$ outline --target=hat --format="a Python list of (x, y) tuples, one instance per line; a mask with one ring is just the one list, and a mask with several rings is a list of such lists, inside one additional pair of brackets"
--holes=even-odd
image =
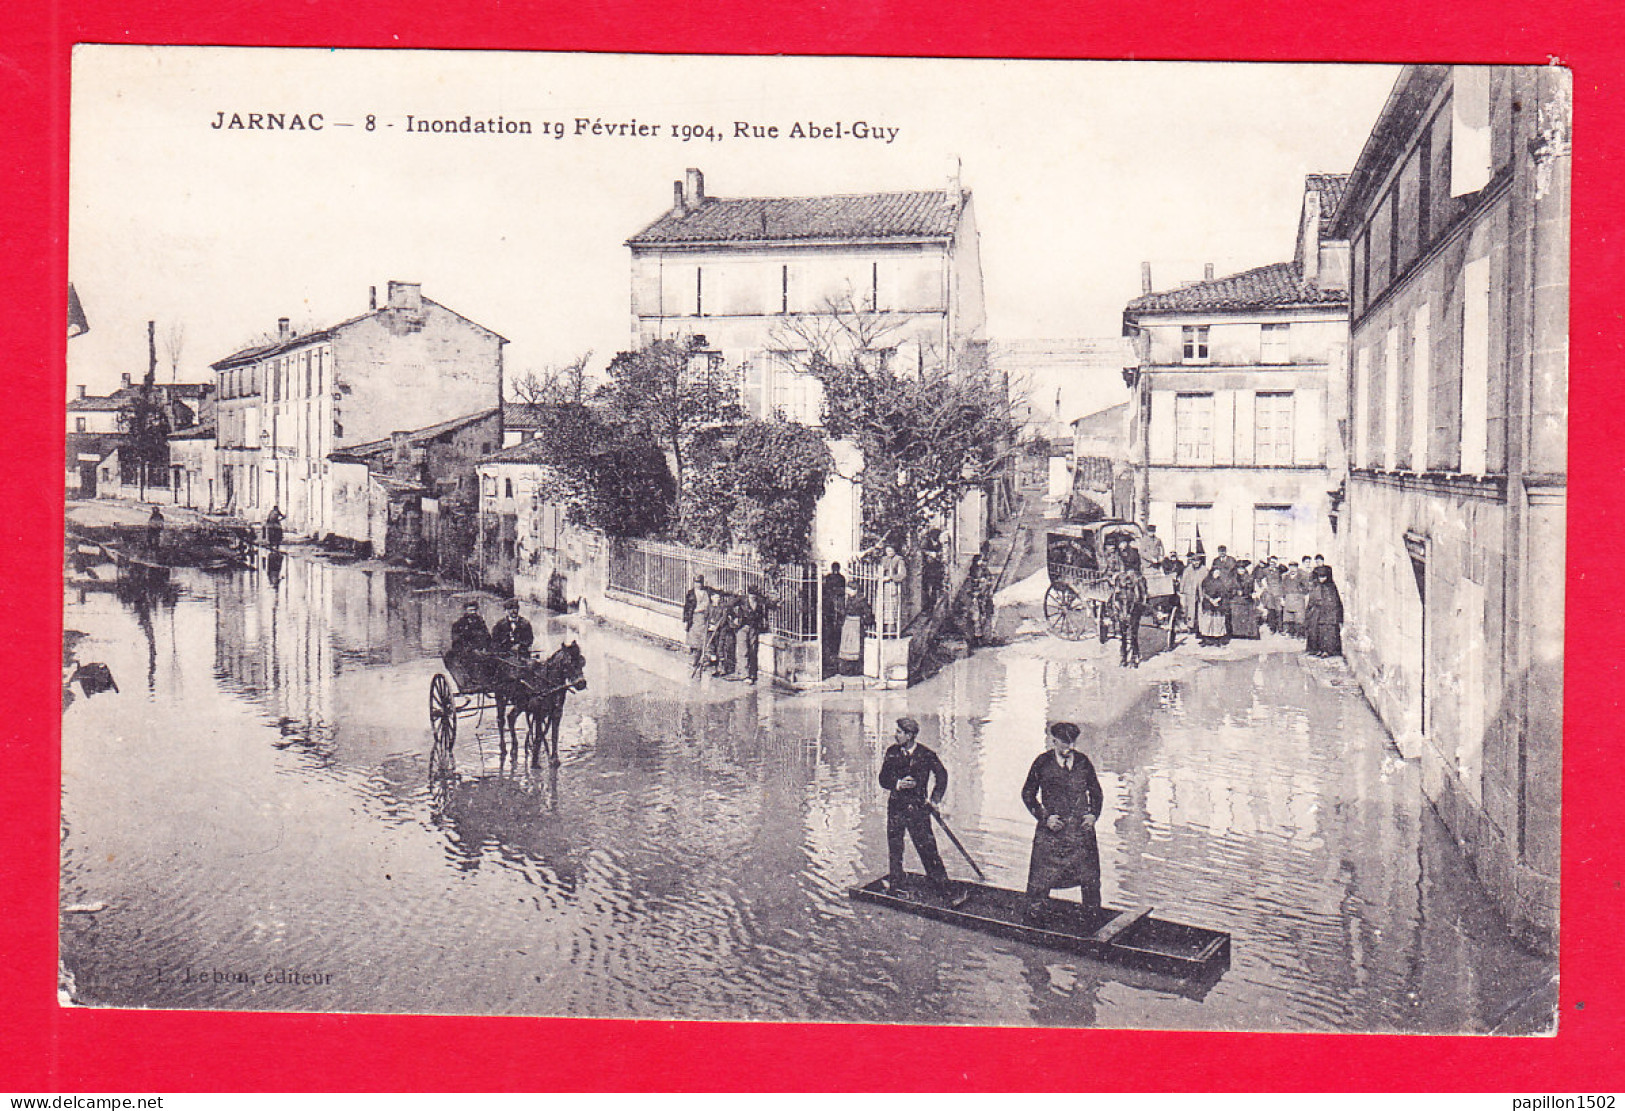
[(475, 599), (467, 599), (464, 603), (464, 607), (465, 611), (478, 611), (479, 607), (479, 602)]
[(505, 610), (516, 610), (520, 609), (520, 601), (516, 598), (510, 598), (505, 601), (504, 606)]
[(902, 717), (897, 719), (896, 723), (897, 729), (911, 737), (917, 736), (920, 730), (920, 726), (916, 720), (910, 717)]
[(1081, 731), (1075, 723), (1064, 722), (1055, 722), (1050, 725), (1048, 730), (1050, 734), (1058, 740), (1062, 740), (1068, 743), (1076, 743)]

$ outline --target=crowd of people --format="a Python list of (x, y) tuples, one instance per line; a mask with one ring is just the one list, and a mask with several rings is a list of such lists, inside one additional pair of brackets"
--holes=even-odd
[(1258, 563), (1233, 557), (1222, 544), (1210, 564), (1202, 553), (1191, 554), (1185, 561), (1173, 556), (1162, 566), (1177, 582), (1180, 611), (1185, 624), (1205, 647), (1222, 644), (1233, 638), (1258, 639), (1261, 627), (1277, 634), (1304, 638), (1310, 655), (1325, 657), (1341, 655), (1342, 601), (1330, 566), (1320, 555), (1286, 563), (1273, 555)]
[(1204, 646), (1217, 646), (1235, 639), (1259, 639), (1261, 628), (1277, 634), (1304, 638), (1308, 653), (1321, 658), (1341, 655), (1342, 600), (1330, 566), (1320, 555), (1286, 563), (1273, 555), (1259, 562), (1233, 556), (1222, 544), (1210, 563), (1202, 551), (1181, 556), (1166, 552), (1152, 525), (1137, 539), (1123, 532), (1106, 542), (1103, 567), (1110, 593), (1107, 608), (1110, 629), (1120, 638), (1122, 667), (1137, 667), (1140, 661), (1139, 625), (1154, 602), (1148, 595), (1146, 575), (1161, 573), (1172, 586), (1170, 624), (1181, 623)]
[(696, 574), (685, 598), (683, 615), (686, 638), (694, 674), (755, 683), (759, 676), (759, 646), (761, 635), (769, 628), (769, 605), (757, 584), (752, 584), (742, 593), (733, 593), (708, 584), (702, 574)]

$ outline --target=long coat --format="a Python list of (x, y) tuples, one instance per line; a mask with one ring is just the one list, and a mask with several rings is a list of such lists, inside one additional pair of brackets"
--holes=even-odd
[[(1092, 816), (1099, 817), (1103, 804), (1103, 792), (1093, 765), (1083, 753), (1073, 752), (1070, 770), (1063, 768), (1056, 753), (1046, 751), (1032, 763), (1021, 793), (1022, 800), (1037, 821), (1030, 861), (1027, 889), (1030, 894), (1042, 894), (1054, 889), (1081, 886), (1085, 903), (1099, 904), (1100, 860)], [(1052, 831), (1046, 822), (1051, 815), (1061, 819), (1061, 829)]]
[(1339, 591), (1335, 583), (1329, 580), (1314, 583), (1308, 596), (1306, 626), (1306, 650), (1314, 654), (1337, 655), (1342, 653), (1340, 628), (1343, 612)]

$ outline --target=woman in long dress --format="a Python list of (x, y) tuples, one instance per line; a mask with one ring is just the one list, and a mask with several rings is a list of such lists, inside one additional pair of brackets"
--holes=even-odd
[(1342, 655), (1340, 628), (1343, 612), (1340, 596), (1329, 566), (1324, 565), (1314, 568), (1307, 604), (1306, 650), (1312, 655), (1323, 658)]
[(1215, 565), (1202, 580), (1198, 594), (1197, 634), (1201, 644), (1208, 647), (1228, 640), (1227, 601), (1230, 590), (1231, 579)]
[(1259, 629), (1257, 606), (1254, 596), (1254, 578), (1249, 561), (1241, 561), (1233, 575), (1234, 583), (1229, 602), (1229, 630), (1232, 637), (1246, 639), (1258, 639)]

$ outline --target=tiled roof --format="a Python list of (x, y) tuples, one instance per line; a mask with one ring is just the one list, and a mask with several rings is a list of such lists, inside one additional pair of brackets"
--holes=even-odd
[[(494, 408), (455, 418), (410, 432), (408, 438), (410, 445), (420, 445), (441, 435), (456, 431), (494, 416), (499, 411)], [(387, 438), (341, 447), (339, 453), (352, 456), (364, 456), (377, 454), (392, 449), (393, 438)]]
[(1128, 403), (1122, 403), (1076, 419), (1071, 423), (1077, 435), (1086, 438), (1101, 436), (1120, 436), (1123, 431), (1123, 424), (1128, 408)]
[[(390, 311), (388, 304), (376, 309), (350, 318), (332, 326), (266, 344), (245, 348), (211, 364), (213, 369), (225, 369), (259, 362), (313, 342), (329, 340), (335, 332), (370, 317)], [(486, 327), (427, 297), (421, 297), (423, 305), (436, 307), (507, 343), (506, 338)]]
[(222, 369), (255, 363), (316, 341), (329, 339), (333, 329), (325, 329), (293, 336), (288, 339), (242, 349), (210, 365), (215, 369)]
[(679, 214), (670, 210), (627, 241), (629, 245), (688, 243), (945, 238), (954, 235), (968, 191), (954, 199), (948, 190), (784, 198), (706, 198), (696, 209)]
[(1221, 278), (1192, 284), (1181, 289), (1142, 295), (1127, 303), (1127, 312), (1203, 312), (1318, 305), (1336, 306), (1347, 304), (1347, 291), (1324, 289), (1304, 279), (1296, 263), (1285, 262), (1268, 265)]
[(1351, 174), (1308, 174), (1306, 178), (1306, 188), (1318, 193), (1320, 205), (1320, 239), (1325, 240), (1333, 238), (1332, 229), (1335, 217), (1348, 185)]
[(550, 447), (549, 442), (543, 438), (533, 438), (481, 457), (477, 462), (482, 463), (502, 463), (551, 465), (554, 461), (554, 454)]
[(81, 398), (74, 398), (68, 402), (67, 409), (71, 412), (102, 411), (119, 411), (125, 409), (129, 403), (127, 399), (114, 396), (88, 396)]
[(504, 404), (503, 415), (505, 429), (510, 431), (521, 430), (535, 430), (541, 428), (545, 422), (556, 418), (557, 411), (563, 406), (556, 403), (544, 402), (533, 403), (509, 401)]

